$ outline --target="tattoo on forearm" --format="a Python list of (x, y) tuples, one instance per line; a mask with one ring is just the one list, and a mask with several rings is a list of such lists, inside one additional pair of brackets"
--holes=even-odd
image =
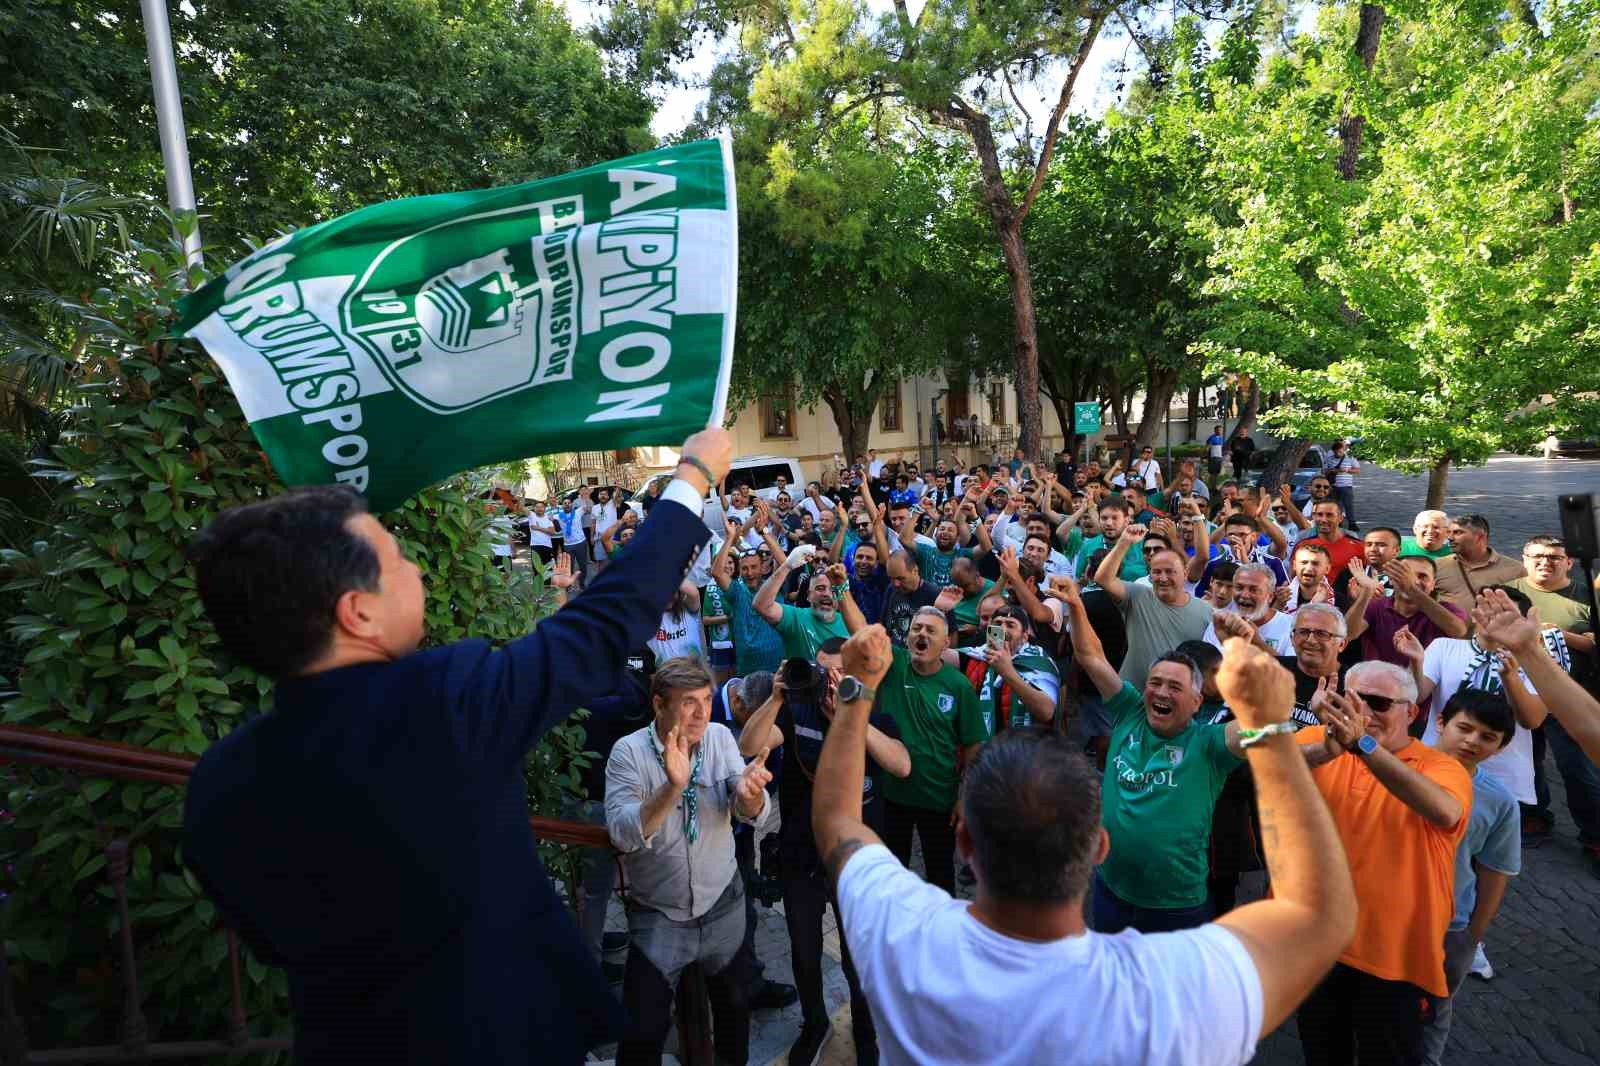
[(825, 867), (831, 881), (836, 884), (840, 873), (851, 856), (861, 848), (867, 846), (867, 841), (857, 838), (848, 838), (839, 842), (829, 853), (825, 860)]

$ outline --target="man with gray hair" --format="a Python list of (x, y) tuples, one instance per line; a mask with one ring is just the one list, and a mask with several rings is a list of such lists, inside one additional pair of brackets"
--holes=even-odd
[[(913, 832), (920, 839), (927, 880), (947, 892), (954, 893), (954, 829), (952, 816), (962, 773), (988, 736), (973, 688), (964, 675), (941, 658), (951, 641), (944, 611), (930, 606), (917, 609), (911, 617), (904, 647), (894, 646), (888, 677), (878, 691), (879, 708), (892, 716), (912, 763), (907, 777), (884, 776), (879, 783), (883, 840), (903, 864), (909, 866)], [(851, 634), (867, 629), (867, 621), (846, 588), (840, 609)]]
[(674, 658), (658, 665), (650, 686), (654, 721), (618, 741), (607, 762), (605, 800), (609, 837), (621, 855), (630, 897), (628, 912), (630, 946), (623, 983), (623, 1004), (629, 1018), (617, 1055), (618, 1065), (660, 1063), (678, 977), (691, 962), (703, 964), (715, 1022), (716, 1053), (720, 1061), (742, 1066), (748, 1059), (749, 1015), (754, 960), (746, 948), (746, 907), (734, 853), (733, 824), (736, 819), (762, 830), (774, 820), (775, 809), (764, 787), (772, 776), (765, 766), (766, 750), (747, 766), (728, 727), (711, 721), (712, 681), (708, 669), (696, 658)]
[(1402, 538), (1400, 557), (1423, 555), (1437, 560), (1451, 555), (1453, 550), (1449, 540), (1451, 521), (1447, 513), (1441, 510), (1429, 509), (1418, 512), (1412, 526), (1413, 536)]
[(1417, 1063), (1424, 1061), (1424, 1029), (1432, 1020), (1431, 998), (1449, 995), (1444, 970), (1444, 935), (1454, 914), (1455, 851), (1468, 826), (1472, 795), (1471, 777), (1457, 760), (1414, 739), (1408, 730), (1419, 712), (1417, 685), (1409, 672), (1389, 663), (1368, 661), (1349, 668), (1345, 693), (1326, 691), (1319, 705), (1327, 725), (1303, 729), (1296, 738), (1316, 765), (1311, 776), (1327, 803), (1349, 859), (1358, 908), (1355, 938), (1299, 1011), (1298, 1029), (1308, 1064)]
[[(1277, 577), (1272, 567), (1256, 562), (1239, 564), (1234, 575), (1232, 609), (1253, 627), (1262, 644), (1276, 656), (1292, 651), (1291, 636), (1294, 616), (1276, 610), (1274, 605)], [(1213, 621), (1201, 638), (1222, 650), (1223, 642)]]

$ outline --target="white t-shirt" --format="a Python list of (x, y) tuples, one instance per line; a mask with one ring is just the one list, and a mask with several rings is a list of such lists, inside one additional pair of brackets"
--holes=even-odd
[[(742, 524), (750, 519), (754, 512), (754, 507), (739, 508), (730, 505), (725, 512), (725, 518), (738, 522)], [(753, 528), (745, 534), (741, 542), (743, 548), (750, 550), (757, 549), (763, 542), (762, 538), (757, 530)]]
[(605, 532), (615, 526), (619, 520), (617, 507), (614, 501), (609, 500), (603, 504), (594, 504), (592, 508), (593, 516), (593, 538), (597, 545)]
[[(1486, 662), (1480, 659), (1479, 649), (1473, 639), (1441, 638), (1434, 639), (1425, 649), (1422, 672), (1436, 685), (1432, 700), (1427, 710), (1428, 722), (1422, 741), (1432, 747), (1439, 737), (1438, 717), (1444, 706), (1459, 688), (1467, 683), (1475, 663), (1479, 665), (1471, 686), (1493, 692), (1503, 691), (1501, 676), (1492, 659)], [(1532, 732), (1518, 725), (1510, 744), (1481, 763), (1483, 771), (1500, 782), (1520, 803), (1535, 804)], [(1519, 670), (1518, 679), (1528, 692), (1535, 691), (1526, 674)]]
[(1158, 459), (1135, 461), (1133, 472), (1142, 479), (1146, 489), (1151, 492), (1158, 489), (1160, 467)]
[(542, 516), (530, 513), (527, 520), (527, 524), (531, 546), (553, 547), (552, 537), (558, 530), (558, 526), (554, 518), (548, 512)]
[[(1280, 611), (1275, 611), (1272, 617), (1264, 624), (1257, 626), (1257, 630), (1267, 645), (1273, 648), (1276, 654), (1282, 656), (1295, 656), (1296, 652), (1292, 644), (1290, 635), (1293, 625), (1293, 616)], [(1217, 634), (1214, 625), (1208, 625), (1202, 639), (1220, 649), (1224, 646)]]
[[(799, 505), (811, 514), (815, 523), (819, 526), (822, 510), (834, 511), (836, 506), (833, 500), (825, 496), (814, 499), (807, 495), (800, 501)], [(820, 499), (820, 507), (817, 500)]]
[(703, 636), (699, 613), (684, 611), (676, 620), (670, 612), (664, 612), (660, 621), (657, 634), (645, 642), (655, 656), (658, 664), (669, 658), (690, 656), (704, 660)]
[(1089, 1066), (1239, 1064), (1252, 1058), (1263, 1017), (1262, 982), (1244, 945), (1228, 930), (1213, 924), (1175, 933), (1144, 935), (1131, 930), (1111, 936), (1090, 932), (1046, 943), (1016, 940), (988, 928), (971, 915), (969, 906), (906, 870), (884, 846), (861, 848), (847, 862), (837, 884), (841, 922), (877, 1027), (881, 1055), (886, 1064), (1039, 1064)]

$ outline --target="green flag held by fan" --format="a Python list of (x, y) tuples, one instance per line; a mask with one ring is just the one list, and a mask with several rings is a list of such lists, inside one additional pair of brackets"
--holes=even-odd
[(343, 482), (366, 494), (374, 512), (389, 509), (420, 489), (465, 469), (547, 453), (673, 443), (722, 420), (731, 365), (736, 303), (737, 242), (734, 174), (727, 142), (703, 141), (647, 153), (542, 181), (495, 189), (420, 197), (377, 205), (300, 230), (250, 255), (182, 302), (178, 333), (199, 340), (222, 369), (275, 469), (290, 485)]

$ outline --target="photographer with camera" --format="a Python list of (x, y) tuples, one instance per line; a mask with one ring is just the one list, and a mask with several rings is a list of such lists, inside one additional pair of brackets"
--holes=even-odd
[[(779, 865), (793, 970), (802, 1006), (803, 1028), (788, 1057), (791, 1066), (813, 1066), (832, 1034), (823, 994), (821, 961), (824, 905), (836, 906), (813, 836), (811, 825), (812, 781), (839, 695), (844, 638), (833, 637), (820, 646), (814, 661), (796, 657), (785, 659), (769, 699), (748, 718), (740, 738), (740, 753), (750, 757), (782, 747), (782, 767), (779, 775)], [(911, 772), (911, 757), (892, 715), (881, 711), (871, 714), (866, 733), (867, 769), (861, 796), (866, 823), (876, 827), (880, 808), (876, 783), (885, 774), (903, 778)], [(871, 1016), (845, 943), (841, 927), (841, 960), (850, 990), (852, 1025), (858, 1063), (876, 1063), (876, 1039)], [(842, 695), (847, 699), (862, 698), (853, 686)]]

